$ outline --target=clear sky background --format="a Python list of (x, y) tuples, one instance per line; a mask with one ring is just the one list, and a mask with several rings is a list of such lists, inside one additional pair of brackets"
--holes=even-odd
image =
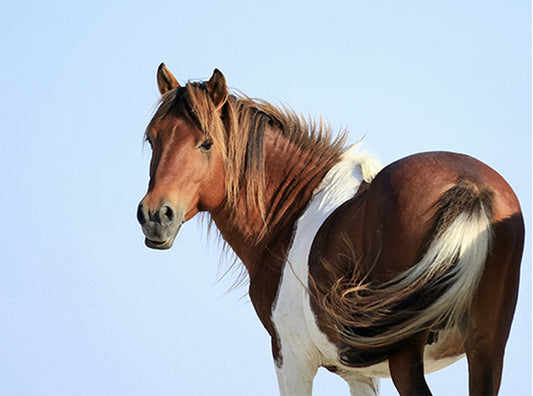
[[(450, 150), (471, 154), (498, 170), (515, 189), (525, 212), (528, 233), (518, 308), (507, 349), (501, 395), (531, 395), (531, 5), (529, 1), (267, 1), (20, 1), (2, 2), (0, 30), (0, 396), (274, 395), (278, 392), (268, 336), (255, 315), (244, 287), (225, 294), (235, 276), (216, 282), (225, 267), (219, 265), (220, 251), (216, 239), (209, 241), (203, 224), (195, 218), (183, 227), (173, 249), (163, 252), (146, 249), (134, 213), (147, 187), (150, 152), (143, 144), (143, 133), (158, 95), (154, 72), (163, 60), (181, 82), (209, 78), (215, 66), (223, 70), (229, 85), (251, 96), (289, 105), (316, 118), (322, 114), (335, 129), (349, 128), (351, 143), (364, 136), (364, 147), (386, 164), (408, 154), (430, 150)], [(427, 378), (436, 395), (467, 395), (465, 360)], [(349, 394), (347, 386), (332, 374), (320, 370), (315, 385), (315, 395)], [(383, 395), (396, 395), (389, 380), (382, 380)]]

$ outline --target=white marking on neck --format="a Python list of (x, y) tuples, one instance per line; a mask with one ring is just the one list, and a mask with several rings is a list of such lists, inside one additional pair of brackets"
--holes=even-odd
[(341, 205), (355, 195), (362, 181), (370, 181), (382, 167), (375, 159), (358, 150), (358, 145), (354, 145), (345, 152), (338, 163), (330, 169), (315, 192), (306, 210), (297, 222), (293, 240), (284, 268), (272, 314), (272, 319), (278, 335), (281, 349), (280, 354), (281, 358), (277, 363), (280, 386), (283, 394), (298, 391), (291, 387), (291, 378), (312, 379), (319, 365), (338, 364), (337, 349), (319, 329), (309, 303), (308, 288), (308, 259), (312, 243), (319, 228), (330, 214)]

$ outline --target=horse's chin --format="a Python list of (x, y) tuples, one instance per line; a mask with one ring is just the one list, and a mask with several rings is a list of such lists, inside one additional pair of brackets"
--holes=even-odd
[(150, 248), (160, 250), (165, 250), (170, 249), (173, 245), (173, 240), (168, 240), (163, 242), (153, 241), (147, 238), (145, 238), (145, 245)]
[(158, 241), (150, 239), (147, 237), (145, 237), (145, 245), (150, 248), (160, 250), (165, 250), (170, 249), (173, 245), (175, 239), (181, 226), (180, 225), (172, 234), (168, 239), (162, 241)]

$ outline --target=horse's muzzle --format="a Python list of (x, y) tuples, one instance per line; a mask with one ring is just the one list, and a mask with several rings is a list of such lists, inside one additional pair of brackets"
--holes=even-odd
[(158, 249), (162, 250), (171, 248), (180, 228), (184, 221), (184, 217), (181, 211), (176, 210), (170, 203), (164, 203), (154, 210), (149, 209), (141, 202), (138, 207), (137, 214), (137, 218), (142, 227), (142, 230), (146, 237), (145, 242), (146, 246), (154, 249)]

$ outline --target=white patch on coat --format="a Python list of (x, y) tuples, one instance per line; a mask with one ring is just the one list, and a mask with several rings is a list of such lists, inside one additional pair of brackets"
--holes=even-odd
[(297, 222), (294, 238), (287, 257), (272, 315), (272, 319), (275, 326), (281, 347), (280, 358), (277, 363), (277, 369), (282, 395), (302, 395), (309, 394), (316, 371), (321, 365), (339, 365), (337, 349), (319, 329), (309, 303), (308, 289), (308, 258), (312, 242), (319, 228), (329, 215), (343, 203), (354, 196), (363, 180), (370, 181), (381, 168), (376, 160), (358, 151), (358, 146), (354, 145), (343, 154), (341, 161), (328, 172), (314, 194), (307, 209)]

